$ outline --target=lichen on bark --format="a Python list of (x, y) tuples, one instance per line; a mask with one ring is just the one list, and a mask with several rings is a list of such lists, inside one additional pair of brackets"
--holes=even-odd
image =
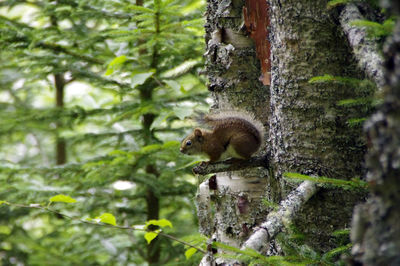
[[(298, 172), (304, 174), (346, 179), (360, 175), (365, 147), (360, 127), (350, 127), (347, 122), (351, 115), (362, 117), (367, 115), (360, 109), (348, 109), (337, 104), (340, 100), (358, 97), (357, 90), (346, 85), (331, 83), (316, 84), (307, 82), (313, 77), (326, 75), (362, 78), (349, 48), (333, 16), (326, 8), (327, 1), (292, 0), (288, 1), (271, 0), (271, 35), (272, 63), (271, 106), (270, 135), (272, 147), (272, 160), (276, 169), (276, 177), (281, 183), (281, 197), (284, 198), (293, 186), (282, 179), (284, 172)], [(352, 208), (362, 195), (337, 189), (322, 189), (306, 204), (295, 220), (296, 227), (306, 235), (306, 243), (318, 251), (327, 251), (335, 246), (331, 234), (335, 230), (349, 226)]]
[[(265, 125), (267, 125), (268, 115), (268, 87), (263, 85), (259, 78), (262, 74), (253, 41), (249, 37), (243, 21), (243, 2), (235, 0), (225, 0), (221, 1), (209, 0), (206, 15), (206, 41), (207, 45), (205, 54), (207, 71), (209, 82), (208, 87), (213, 97), (214, 101), (212, 108), (214, 112), (220, 109), (229, 109), (244, 110), (251, 113)], [(252, 169), (247, 169), (243, 171), (228, 172), (217, 174), (215, 178), (216, 188), (209, 192), (211, 196), (210, 208), (214, 211), (211, 217), (211, 224), (206, 226), (213, 229), (211, 233), (206, 227), (200, 230), (210, 232), (213, 240), (220, 241), (229, 245), (239, 247), (245, 240), (254, 226), (260, 223), (267, 214), (267, 210), (262, 204), (268, 180), (268, 171), (259, 167)], [(199, 219), (204, 222), (204, 213), (200, 213)], [(265, 154), (265, 144), (263, 144), (261, 153)], [(198, 195), (202, 200), (207, 197)], [(203, 189), (200, 193), (207, 191)], [(204, 188), (204, 183), (200, 186)]]

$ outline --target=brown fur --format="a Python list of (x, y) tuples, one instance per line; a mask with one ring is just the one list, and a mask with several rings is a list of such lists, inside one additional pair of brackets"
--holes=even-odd
[(208, 154), (211, 162), (230, 157), (245, 159), (249, 159), (260, 147), (263, 140), (263, 132), (262, 125), (247, 114), (240, 112), (222, 112), (216, 115), (209, 115), (204, 118), (204, 121), (213, 127), (212, 131), (197, 128), (188, 136), (183, 140), (180, 149), (182, 153), (189, 154)]

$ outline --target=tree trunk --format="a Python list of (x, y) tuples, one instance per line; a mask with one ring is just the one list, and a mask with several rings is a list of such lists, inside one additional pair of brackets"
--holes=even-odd
[[(355, 89), (343, 84), (327, 83), (308, 83), (312, 77), (328, 74), (334, 76), (362, 78), (352, 57), (351, 52), (339, 28), (335, 23), (333, 14), (328, 13), (326, 1), (293, 0), (289, 1), (271, 0), (271, 27), (272, 67), (271, 102), (272, 116), (270, 122), (270, 131), (273, 159), (275, 166), (275, 178), (280, 181), (281, 199), (294, 187), (282, 178), (286, 172), (294, 172), (310, 175), (347, 179), (359, 176), (362, 171), (362, 165), (364, 146), (360, 127), (350, 127), (347, 122), (351, 115), (361, 117), (366, 116), (360, 110), (337, 106), (340, 100), (359, 97)], [(295, 221), (296, 228), (306, 235), (306, 243), (316, 250), (323, 252), (335, 247), (331, 232), (348, 227), (354, 205), (361, 198), (360, 194), (339, 189), (322, 189), (309, 201)]]
[[(56, 103), (56, 107), (61, 109), (64, 108), (64, 93), (66, 82), (64, 77), (64, 73), (57, 73), (55, 74), (54, 75), (55, 93)], [(65, 164), (67, 160), (67, 158), (66, 143), (64, 139), (59, 137), (59, 133), (57, 130), (56, 141), (56, 164), (59, 165)], [(57, 17), (51, 16), (50, 18), (52, 26), (54, 27), (58, 27)], [(56, 124), (57, 129), (61, 128), (62, 122), (58, 121)]]
[[(199, 219), (202, 232), (216, 240), (237, 247), (242, 245), (254, 227), (264, 221), (271, 209), (261, 203), (262, 198), (277, 203), (284, 199), (296, 186), (282, 178), (286, 172), (295, 172), (310, 175), (347, 179), (359, 176), (362, 171), (362, 165), (364, 146), (360, 127), (350, 127), (347, 122), (351, 114), (355, 117), (364, 117), (364, 113), (355, 107), (350, 108), (338, 106), (338, 101), (345, 99), (358, 97), (357, 90), (346, 85), (334, 83), (308, 83), (312, 77), (326, 75), (363, 78), (358, 70), (346, 41), (335, 23), (335, 17), (326, 10), (327, 1), (292, 0), (288, 1), (271, 0), (269, 10), (271, 23), (269, 36), (271, 43), (272, 63), (272, 79), (270, 88), (260, 83), (260, 67), (252, 40), (247, 36), (243, 28), (242, 11), (244, 3), (225, 1), (208, 1), (206, 32), (207, 46), (207, 70), (210, 82), (209, 87), (215, 99), (214, 109), (229, 109), (233, 106), (253, 112), (265, 125), (268, 134), (264, 153), (270, 154), (272, 166), (268, 169), (256, 169), (220, 174), (200, 185), (198, 200)], [(316, 250), (324, 252), (336, 246), (330, 233), (348, 227), (354, 205), (363, 195), (338, 189), (320, 189), (301, 210), (294, 223), (297, 229), (306, 235), (306, 243)], [(203, 266), (211, 262), (210, 255), (202, 260)], [(246, 7), (245, 15), (252, 10)], [(271, 246), (269, 253), (276, 252)], [(212, 208), (216, 214), (211, 215)], [(217, 263), (227, 261), (220, 259)]]
[[(55, 89), (56, 107), (59, 108), (63, 108), (64, 106), (64, 94), (65, 84), (64, 75), (62, 74), (55, 74), (54, 77), (55, 85)], [(67, 160), (66, 151), (66, 143), (64, 139), (59, 137), (59, 133), (57, 131), (56, 144), (56, 164), (59, 165), (65, 164)], [(60, 128), (61, 125), (60, 122), (57, 122), (57, 128)]]
[[(400, 190), (400, 65), (400, 20), (397, 20), (394, 32), (384, 49), (385, 59), (385, 100), (377, 113), (373, 115), (366, 125), (369, 150), (367, 156), (367, 165), (368, 169), (367, 180), (370, 185), (371, 194), (367, 202), (355, 208), (353, 219), (352, 238), (354, 245), (352, 250), (355, 260), (365, 265), (400, 265)], [(400, 5), (398, 1), (391, 1), (391, 6), (384, 6), (395, 15), (400, 15)]]
[[(206, 64), (209, 81), (209, 89), (212, 93), (214, 100), (213, 111), (238, 109), (253, 113), (263, 124), (267, 125), (268, 115), (268, 101), (269, 87), (264, 85), (260, 80), (269, 81), (268, 73), (261, 73), (260, 61), (257, 57), (255, 46), (244, 25), (243, 16), (243, 8), (245, 3), (229, 1), (209, 1), (207, 10), (206, 37), (207, 46), (206, 57)], [(265, 189), (268, 185), (267, 170), (256, 168), (244, 171), (226, 172), (215, 176), (200, 185), (197, 201), (200, 226), (200, 231), (215, 241), (222, 242), (232, 246), (239, 247), (251, 233), (251, 229), (262, 221), (267, 214), (267, 210), (261, 201), (265, 196)], [(207, 262), (205, 257), (202, 264), (209, 265), (211, 259)], [(225, 261), (221, 259), (217, 259), (218, 264)], [(212, 209), (216, 210), (213, 217), (211, 214)], [(262, 4), (266, 5), (265, 1), (258, 1)], [(247, 20), (248, 24), (253, 22)]]

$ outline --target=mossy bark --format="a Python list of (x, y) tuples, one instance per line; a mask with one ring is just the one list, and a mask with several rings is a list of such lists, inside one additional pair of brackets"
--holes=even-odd
[[(308, 83), (312, 77), (326, 75), (359, 78), (363, 78), (340, 29), (337, 16), (328, 12), (326, 8), (327, 1), (292, 0), (288, 1), (271, 0), (269, 9), (271, 24), (269, 28), (272, 55), (271, 60), (271, 87), (263, 85), (260, 80), (260, 66), (252, 40), (247, 36), (242, 15), (244, 3), (240, 1), (223, 1), (209, 0), (207, 9), (206, 38), (207, 43), (206, 62), (209, 86), (215, 101), (213, 109), (241, 108), (251, 112), (264, 123), (266, 131), (266, 141), (262, 152), (270, 155), (271, 161), (269, 169), (247, 170), (220, 174), (201, 185), (199, 190), (200, 230), (214, 239), (238, 247), (243, 244), (254, 226), (264, 222), (271, 209), (262, 203), (263, 199), (277, 203), (284, 199), (296, 186), (283, 178), (285, 172), (296, 172), (304, 174), (346, 179), (362, 175), (363, 169), (362, 163), (365, 147), (360, 126), (349, 126), (348, 119), (368, 116), (360, 107), (341, 107), (338, 102), (344, 99), (357, 98), (364, 93), (345, 84), (333, 83)], [(296, 228), (306, 235), (306, 243), (318, 251), (324, 252), (337, 245), (330, 234), (337, 229), (349, 227), (353, 206), (365, 195), (340, 189), (320, 189), (302, 209), (295, 221)]]
[[(367, 116), (362, 109), (338, 106), (339, 100), (359, 98), (360, 94), (358, 90), (345, 84), (333, 83), (309, 83), (312, 77), (328, 74), (333, 76), (362, 78), (345, 39), (337, 24), (335, 15), (327, 10), (327, 1), (292, 0), (288, 1), (271, 0), (271, 33), (272, 61), (271, 106), (270, 135), (272, 147), (272, 159), (276, 169), (275, 178), (280, 181), (281, 199), (295, 186), (283, 179), (285, 172), (295, 172), (308, 175), (325, 176), (333, 178), (348, 179), (361, 175), (363, 158), (365, 147), (360, 126), (349, 126), (348, 119)], [(295, 221), (295, 227), (306, 235), (306, 242), (316, 250), (323, 252), (335, 247), (335, 242), (331, 235), (333, 231), (349, 226), (352, 210), (356, 202), (360, 200), (362, 195), (354, 192), (340, 189), (322, 189), (307, 203)]]
[[(268, 120), (269, 106), (268, 102), (269, 86), (264, 86), (260, 79), (262, 75), (259, 60), (256, 55), (255, 46), (244, 25), (243, 16), (244, 1), (216, 1), (212, 0), (208, 2), (206, 29), (206, 36), (207, 50), (205, 54), (207, 71), (209, 82), (208, 86), (214, 99), (214, 103), (212, 107), (212, 112), (218, 112), (218, 110), (244, 110), (252, 114), (266, 126)], [(268, 182), (266, 169), (256, 168), (251, 170), (230, 172), (218, 174), (210, 181), (203, 183), (200, 187), (198, 198), (198, 203), (200, 226), (200, 231), (209, 236), (214, 240), (238, 247), (243, 243), (251, 232), (252, 228), (261, 222), (268, 213), (262, 201), (265, 195), (265, 188)], [(262, 145), (264, 154), (265, 142)]]

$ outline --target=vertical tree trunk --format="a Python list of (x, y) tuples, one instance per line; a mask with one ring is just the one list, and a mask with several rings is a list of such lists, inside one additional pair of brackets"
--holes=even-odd
[[(56, 107), (60, 109), (64, 107), (64, 94), (65, 82), (63, 74), (55, 74), (54, 77), (55, 85), (55, 89)], [(59, 133), (57, 131), (56, 142), (56, 164), (59, 165), (65, 164), (67, 160), (66, 151), (66, 145), (65, 140), (59, 137)], [(57, 130), (61, 126), (60, 122), (57, 122)]]
[[(261, 81), (265, 81), (265, 85), (269, 83), (269, 75), (261, 72), (260, 62), (257, 56), (255, 46), (244, 25), (243, 16), (245, 2), (238, 1), (209, 1), (207, 10), (206, 35), (207, 48), (206, 55), (206, 64), (209, 81), (209, 89), (212, 93), (214, 100), (212, 111), (238, 109), (253, 113), (263, 124), (267, 126), (268, 114), (268, 101), (269, 87), (264, 85)], [(251, 232), (253, 227), (260, 223), (267, 214), (267, 209), (262, 205), (262, 200), (265, 196), (265, 189), (269, 181), (266, 169), (252, 169), (244, 171), (229, 172), (215, 175), (211, 182), (207, 181), (200, 185), (198, 197), (198, 210), (200, 226), (200, 231), (215, 240), (233, 246), (239, 247)], [(205, 257), (202, 264), (207, 265), (212, 262)], [(260, 8), (264, 7), (266, 14), (265, 1), (260, 1)], [(211, 215), (211, 209), (215, 209), (215, 215)], [(248, 10), (247, 17), (253, 10)], [(225, 260), (219, 259), (219, 264)], [(249, 20), (248, 25), (253, 22)], [(255, 27), (250, 30), (255, 31)]]
[[(151, 187), (146, 187), (146, 198), (147, 220), (158, 220), (160, 211), (160, 201), (159, 196), (155, 194)], [(142, 126), (144, 141), (144, 145), (150, 145), (154, 143), (154, 136), (151, 130), (151, 126), (156, 116), (152, 113), (147, 113), (142, 115)], [(149, 265), (160, 265), (161, 248), (160, 244), (160, 240), (157, 236), (147, 247), (147, 256), (146, 260)], [(154, 88), (157, 86), (152, 79), (148, 79), (144, 84), (139, 86), (141, 102), (152, 101)], [(144, 48), (139, 53), (142, 55), (152, 53), (150, 68), (157, 68), (159, 59), (158, 48), (156, 44), (155, 44), (152, 51), (149, 51)], [(150, 162), (146, 167), (146, 173), (158, 178), (160, 174), (155, 164)], [(159, 13), (154, 14), (155, 22), (154, 26), (155, 28), (155, 34), (160, 34), (160, 17)], [(136, 0), (136, 5), (143, 6), (145, 0)], [(158, 228), (155, 226), (150, 226), (149, 229), (154, 230)], [(139, 40), (139, 44), (144, 43), (144, 40)]]
[[(272, 71), (270, 136), (272, 147), (272, 157), (275, 171), (273, 176), (280, 182), (281, 198), (284, 198), (293, 187), (282, 178), (286, 172), (294, 172), (310, 175), (347, 179), (360, 175), (362, 171), (362, 162), (364, 147), (360, 127), (350, 127), (347, 123), (351, 113), (355, 117), (366, 116), (360, 110), (337, 106), (338, 101), (350, 98), (357, 98), (356, 89), (342, 84), (327, 83), (317, 84), (308, 82), (312, 77), (326, 75), (361, 78), (344, 38), (334, 20), (334, 15), (328, 13), (326, 0), (311, 1), (307, 0), (291, 0), (287, 1), (271, 0), (271, 23)], [(337, 189), (323, 189), (310, 199), (295, 221), (295, 227), (305, 234), (306, 243), (316, 250), (324, 252), (336, 246), (330, 233), (348, 227), (353, 207), (362, 195)]]
[[(356, 260), (365, 265), (400, 265), (400, 180), (400, 20), (397, 21), (393, 35), (384, 48), (385, 60), (385, 99), (378, 112), (371, 117), (366, 126), (369, 150), (367, 157), (367, 164), (368, 170), (367, 179), (370, 185), (371, 195), (365, 204), (360, 205), (355, 208), (353, 219), (352, 240), (354, 244), (352, 252)], [(398, 1), (389, 1), (390, 5), (384, 7), (395, 15), (400, 16), (400, 5)]]
[[(347, 123), (351, 113), (355, 117), (364, 117), (364, 113), (356, 108), (350, 109), (338, 106), (338, 101), (358, 96), (355, 89), (343, 84), (332, 83), (312, 84), (308, 82), (312, 77), (328, 74), (335, 76), (362, 78), (352, 57), (351, 52), (337, 26), (333, 14), (329, 14), (326, 8), (327, 1), (292, 0), (288, 1), (270, 0), (270, 35), (272, 59), (272, 79), (270, 88), (260, 83), (260, 67), (252, 40), (247, 36), (242, 24), (249, 25), (248, 21), (242, 21), (242, 12), (244, 3), (231, 1), (208, 1), (206, 30), (207, 50), (207, 70), (210, 82), (209, 87), (215, 99), (214, 109), (228, 109), (235, 107), (251, 111), (266, 125), (267, 141), (264, 152), (271, 155), (272, 165), (269, 172), (265, 169), (256, 169), (220, 174), (200, 185), (198, 200), (199, 219), (202, 232), (217, 240), (233, 246), (240, 246), (247, 237), (252, 228), (265, 220), (270, 209), (261, 203), (262, 198), (278, 203), (296, 186), (285, 181), (283, 177), (285, 172), (296, 172), (304, 174), (346, 179), (359, 175), (362, 171), (362, 157), (365, 149), (360, 127), (350, 127)], [(338, 189), (322, 189), (310, 199), (295, 221), (295, 226), (306, 235), (306, 242), (317, 251), (326, 251), (336, 246), (330, 234), (335, 230), (348, 227), (354, 205), (363, 195)], [(202, 266), (212, 263), (209, 255), (203, 259)], [(244, 18), (252, 11), (247, 5)], [(215, 215), (211, 215), (213, 208)]]
[[(55, 93), (56, 103), (56, 107), (61, 109), (64, 108), (64, 93), (66, 82), (65, 83), (64, 73), (56, 73), (58, 74), (54, 74)], [(66, 149), (66, 143), (64, 139), (59, 137), (59, 133), (57, 130), (56, 141), (56, 164), (59, 165), (65, 164), (67, 160)], [(56, 17), (52, 16), (50, 18), (53, 27), (57, 27), (58, 26), (57, 19)], [(58, 121), (56, 126), (58, 130), (62, 124)]]

